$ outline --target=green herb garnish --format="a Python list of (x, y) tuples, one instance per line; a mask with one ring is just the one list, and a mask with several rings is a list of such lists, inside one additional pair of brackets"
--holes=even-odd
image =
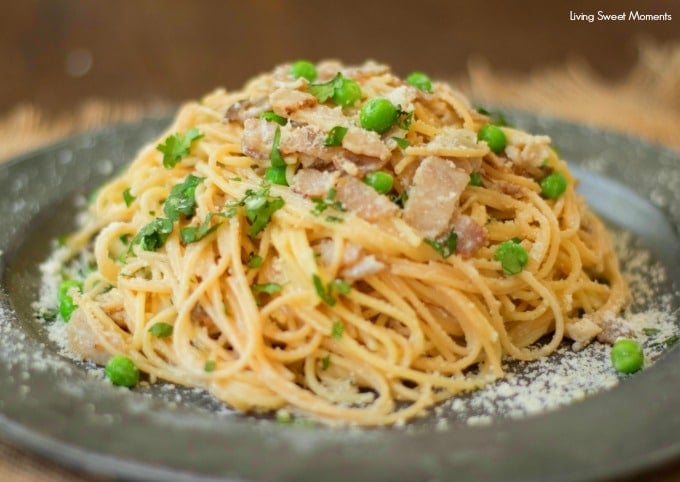
[(164, 212), (168, 219), (172, 221), (178, 221), (181, 213), (187, 218), (191, 218), (194, 215), (196, 207), (195, 195), (196, 187), (205, 179), (189, 174), (183, 182), (173, 186), (167, 199), (164, 204)]
[(329, 132), (323, 144), (328, 147), (339, 146), (342, 144), (342, 141), (348, 131), (348, 127), (338, 126), (334, 126)]
[(344, 331), (344, 326), (342, 322), (336, 320), (336, 321), (333, 322), (331, 333), (332, 338), (336, 339), (340, 339), (343, 335)]
[(438, 239), (431, 239), (425, 238), (424, 241), (438, 253), (441, 257), (445, 259), (451, 256), (455, 252), (457, 245), (457, 234), (453, 230), (447, 234), (446, 237)]
[(263, 261), (262, 257), (256, 254), (252, 253), (251, 253), (249, 258), (247, 262), (247, 266), (251, 268), (258, 268), (262, 265)]
[(251, 286), (251, 290), (255, 293), (261, 293), (272, 294), (280, 292), (282, 289), (282, 285), (278, 283), (256, 283)]
[(130, 189), (131, 188), (128, 188), (123, 191), (123, 199), (127, 207), (128, 207), (133, 203), (136, 198), (136, 197), (131, 194)]
[(201, 224), (197, 227), (193, 226), (185, 227), (181, 228), (180, 233), (180, 237), (183, 244), (188, 244), (199, 241), (216, 230), (222, 223), (219, 222), (211, 226), (212, 218), (215, 216), (225, 216), (221, 213), (208, 213)]
[(135, 244), (139, 244), (143, 250), (150, 251), (154, 251), (164, 245), (173, 228), (173, 224), (171, 220), (163, 218), (157, 218), (152, 221), (140, 229), (140, 230), (133, 239), (130, 248)]
[(259, 118), (267, 121), (271, 121), (275, 122), (281, 126), (283, 126), (287, 124), (288, 120), (284, 117), (280, 116), (276, 114), (272, 111), (267, 111), (260, 115)]
[(396, 137), (392, 137), (392, 138), (402, 150), (405, 149), (410, 146), (410, 141), (404, 138)]
[(175, 134), (167, 137), (164, 144), (159, 144), (156, 149), (162, 153), (163, 153), (163, 166), (168, 169), (172, 168), (183, 158), (189, 154), (193, 142), (205, 136), (196, 128), (194, 127), (187, 130), (185, 134)]

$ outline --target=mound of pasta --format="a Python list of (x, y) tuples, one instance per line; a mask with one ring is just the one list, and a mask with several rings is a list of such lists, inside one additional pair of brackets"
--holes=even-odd
[(546, 135), (533, 135), (508, 126), (484, 110), (476, 111), (457, 90), (418, 71), (401, 80), (387, 67), (370, 61), (360, 66), (298, 61), (254, 78), (241, 91), (218, 90), (182, 107), (167, 132), (140, 152), (124, 171), (99, 189), (80, 230), (67, 238), (72, 263), (80, 259), (80, 279), (73, 268), (59, 290), (59, 312), (67, 323), (68, 347), (78, 356), (104, 366), (113, 383), (132, 386), (141, 375), (152, 384), (158, 379), (205, 389), (231, 407), (246, 412), (287, 412), (335, 424), (387, 425), (424, 415), (433, 404), (503, 377), (503, 357), (527, 361), (551, 354), (566, 337), (582, 347), (596, 337), (612, 338), (616, 316), (627, 302), (627, 291), (604, 226), (574, 191), (575, 181)]

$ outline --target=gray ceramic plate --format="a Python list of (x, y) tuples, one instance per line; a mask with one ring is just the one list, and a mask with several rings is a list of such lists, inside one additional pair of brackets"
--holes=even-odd
[[(190, 390), (168, 391), (161, 387), (143, 392), (117, 389), (93, 377), (84, 367), (61, 358), (47, 339), (42, 325), (33, 319), (31, 306), (40, 286), (37, 265), (47, 255), (50, 240), (73, 227), (74, 197), (90, 191), (132, 157), (137, 149), (160, 131), (170, 120), (150, 119), (136, 124), (116, 126), (73, 138), (0, 166), (0, 214), (3, 224), (0, 236), (2, 287), (0, 307), (0, 431), (6, 438), (65, 464), (91, 472), (133, 479), (211, 479), (304, 481), (369, 480), (577, 480), (635, 474), (680, 456), (680, 371), (680, 350), (675, 347), (648, 370), (622, 381), (617, 387), (555, 411), (520, 420), (500, 419), (488, 426), (472, 427), (453, 419), (447, 431), (437, 431), (427, 419), (409, 429), (333, 430), (320, 427), (281, 425), (269, 420), (237, 415), (221, 409), (211, 398)], [(612, 224), (630, 231), (669, 271), (665, 291), (672, 294), (674, 307), (679, 307), (680, 265), (680, 154), (627, 137), (516, 112), (512, 122), (531, 131), (551, 134), (582, 181), (581, 189), (595, 209)]]

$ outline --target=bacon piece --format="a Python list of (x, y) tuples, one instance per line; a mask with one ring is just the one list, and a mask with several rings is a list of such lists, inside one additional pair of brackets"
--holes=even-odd
[(355, 154), (379, 159), (386, 162), (391, 156), (391, 151), (376, 132), (352, 126), (348, 130), (342, 141), (342, 146), (349, 151)]
[[(67, 346), (70, 351), (79, 356), (84, 360), (89, 360), (100, 365), (104, 365), (111, 356), (98, 341), (97, 336), (90, 326), (87, 320), (87, 314), (82, 308), (78, 308), (72, 314), (69, 322), (66, 327), (67, 337)], [(109, 341), (116, 347), (123, 350), (123, 342), (115, 335), (109, 334)]]
[(355, 280), (363, 278), (370, 275), (375, 274), (385, 269), (385, 264), (377, 260), (374, 255), (368, 255), (362, 257), (359, 261), (348, 267), (342, 270), (340, 274), (343, 279), (350, 280)]
[(290, 114), (290, 119), (299, 124), (303, 124), (313, 125), (326, 132), (330, 131), (334, 127), (338, 126), (349, 127), (354, 124), (354, 118), (343, 115), (341, 107), (331, 107), (324, 105), (315, 105), (311, 107), (295, 111)]
[(575, 351), (579, 351), (589, 344), (595, 336), (602, 332), (602, 328), (587, 317), (582, 318), (577, 320), (572, 320), (565, 324), (565, 335), (573, 341), (572, 348)]
[(270, 94), (269, 99), (272, 109), (276, 114), (287, 117), (297, 110), (313, 106), (317, 103), (317, 99), (312, 95), (306, 92), (284, 88), (276, 90)]
[(544, 160), (549, 154), (550, 137), (543, 135), (533, 135), (513, 129), (508, 128), (504, 128), (507, 140), (507, 145), (505, 149), (506, 156), (515, 164), (529, 168), (535, 168), (540, 167)]
[(453, 221), (453, 229), (457, 236), (457, 243), (456, 252), (465, 258), (472, 256), (483, 246), (487, 238), (486, 230), (470, 217), (462, 214), (455, 214)]
[(614, 344), (618, 338), (631, 338), (635, 336), (635, 331), (633, 327), (630, 323), (619, 317), (610, 316), (602, 321), (601, 326), (602, 330), (597, 337), (598, 341), (603, 343)]
[(416, 88), (410, 85), (402, 85), (390, 91), (385, 96), (393, 105), (400, 106), (402, 111), (411, 112), (414, 108), (413, 103), (416, 99), (420, 91)]
[(404, 210), (404, 218), (408, 224), (422, 233), (424, 237), (435, 239), (446, 230), (452, 217), (458, 206), (459, 197), (469, 182), (469, 175), (455, 166), (452, 162), (438, 157), (431, 156), (424, 159), (415, 171), (412, 187), (409, 191)]
[[(244, 129), (242, 137), (242, 149), (243, 153), (255, 159), (266, 159), (270, 157), (275, 133), (278, 126), (280, 130), (279, 150), (283, 154), (299, 154), (303, 167), (322, 166), (332, 162), (337, 168), (355, 176), (378, 169), (387, 162), (379, 158), (366, 155), (362, 153), (355, 153), (339, 147), (327, 147), (323, 144), (328, 134), (316, 126), (310, 125), (294, 126), (289, 124), (285, 126), (279, 126), (275, 123), (260, 119), (247, 119), (244, 123)], [(361, 143), (360, 139), (364, 139), (368, 143), (364, 145), (366, 152), (376, 153), (374, 140), (368, 137), (355, 137), (349, 141)], [(360, 145), (352, 145), (353, 149), (361, 150)]]
[(291, 184), (291, 188), (295, 191), (309, 197), (318, 196), (324, 196), (335, 184), (340, 174), (338, 171), (331, 172), (308, 168), (301, 168), (296, 173)]
[(243, 153), (255, 159), (264, 159), (269, 158), (271, 151), (276, 128), (276, 124), (260, 119), (247, 119), (244, 123), (244, 129), (242, 139), (242, 149)]
[(378, 194), (374, 189), (356, 178), (351, 176), (343, 176), (338, 181), (336, 187), (337, 190), (336, 199), (340, 201), (347, 210), (355, 212), (361, 217), (370, 221), (374, 221), (384, 217), (396, 215), (398, 211), (397, 206), (389, 200), (386, 196)]
[(243, 122), (247, 119), (259, 117), (263, 113), (271, 109), (268, 98), (266, 97), (262, 97), (255, 99), (244, 99), (233, 104), (226, 109), (224, 118), (228, 121), (238, 121)]
[(408, 147), (404, 153), (408, 155), (429, 156), (452, 157), (484, 157), (489, 151), (488, 145), (482, 143), (478, 143), (475, 133), (471, 130), (453, 127), (444, 127), (433, 138), (429, 143), (422, 145), (416, 145)]

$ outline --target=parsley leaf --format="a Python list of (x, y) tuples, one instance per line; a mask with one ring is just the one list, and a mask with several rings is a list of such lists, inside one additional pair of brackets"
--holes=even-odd
[(313, 283), (317, 294), (321, 300), (325, 303), (330, 306), (334, 306), (336, 303), (336, 299), (332, 296), (330, 288), (327, 290), (323, 283), (321, 279), (318, 275), (314, 274), (312, 277)]
[(187, 130), (185, 134), (176, 134), (168, 136), (165, 140), (165, 144), (157, 144), (157, 150), (163, 153), (163, 166), (168, 169), (172, 168), (183, 158), (189, 154), (193, 142), (205, 136), (196, 128), (194, 127)]
[(164, 212), (170, 221), (176, 221), (180, 219), (180, 214), (184, 214), (188, 218), (193, 217), (196, 206), (195, 195), (196, 187), (205, 179), (190, 174), (183, 182), (174, 186), (171, 190), (169, 195), (164, 204)]
[(213, 360), (207, 360), (204, 365), (204, 371), (207, 372), (211, 372), (215, 369), (216, 365), (216, 362)]
[(392, 137), (392, 138), (402, 150), (405, 149), (410, 146), (410, 141), (404, 138), (396, 137)]
[(402, 110), (399, 105), (398, 111), (397, 124), (401, 129), (408, 131), (411, 125), (413, 119), (413, 115), (414, 115), (413, 111), (409, 112)]
[(281, 126), (283, 126), (287, 124), (288, 120), (284, 117), (280, 116), (276, 114), (272, 111), (268, 111), (263, 113), (259, 116), (259, 118), (267, 121), (271, 121), (275, 122)]
[(127, 207), (128, 207), (133, 203), (136, 198), (136, 197), (131, 194), (130, 189), (131, 188), (128, 188), (123, 191), (123, 199)]
[(478, 187), (483, 185), (481, 174), (479, 172), (475, 171), (470, 174), (470, 176), (469, 185)]
[(330, 188), (325, 197), (326, 198), (312, 197), (311, 200), (315, 205), (311, 212), (314, 215), (319, 215), (323, 212), (329, 207), (331, 207), (339, 211), (347, 211), (343, 204), (339, 201), (334, 199), (337, 193), (336, 188)]
[(279, 145), (280, 141), (281, 133), (280, 127), (277, 126), (273, 140), (271, 155), (270, 154), (271, 162), (272, 167), (285, 167), (286, 165), (285, 161), (282, 156), (279, 149)]
[(255, 293), (262, 293), (273, 294), (282, 291), (282, 285), (278, 283), (256, 283), (251, 286), (251, 290)]
[(252, 238), (264, 229), (269, 222), (273, 214), (284, 206), (285, 202), (280, 196), (272, 197), (269, 196), (269, 186), (265, 185), (259, 191), (247, 190), (246, 195), (240, 204), (244, 206), (246, 216), (251, 223), (249, 230), (249, 236)]
[(327, 355), (320, 359), (321, 363), (321, 367), (324, 371), (328, 369), (329, 368), (331, 363), (330, 356), (331, 355)]
[(343, 335), (344, 331), (344, 326), (342, 322), (336, 320), (336, 321), (333, 322), (331, 333), (332, 338), (336, 339), (340, 339)]
[(320, 103), (324, 103), (325, 102), (334, 95), (336, 88), (340, 82), (343, 77), (341, 73), (338, 72), (334, 78), (327, 82), (318, 84), (309, 84), (307, 87), (308, 92), (315, 96)]
[(164, 245), (169, 235), (172, 231), (173, 227), (172, 221), (164, 218), (157, 218), (144, 226), (143, 226), (133, 239), (129, 249), (131, 249), (133, 245), (138, 244), (146, 251), (154, 251)]
[(251, 253), (249, 258), (247, 262), (247, 266), (251, 268), (258, 268), (262, 265), (263, 261), (262, 257), (256, 254), (252, 253)]
[(457, 246), (457, 234), (452, 230), (446, 237), (440, 240), (424, 239), (425, 242), (429, 245), (443, 258), (448, 258), (454, 253)]
[(184, 245), (199, 241), (216, 230), (222, 223), (220, 222), (214, 225), (210, 226), (212, 218), (215, 216), (225, 216), (221, 213), (208, 213), (205, 217), (203, 222), (197, 227), (194, 226), (181, 228), (180, 233), (181, 240)]
[(490, 111), (482, 107), (476, 108), (479, 113), (487, 116), (490, 118), (490, 122), (495, 125), (500, 127), (505, 126), (509, 126), (509, 125), (505, 116), (501, 111), (493, 110)]

